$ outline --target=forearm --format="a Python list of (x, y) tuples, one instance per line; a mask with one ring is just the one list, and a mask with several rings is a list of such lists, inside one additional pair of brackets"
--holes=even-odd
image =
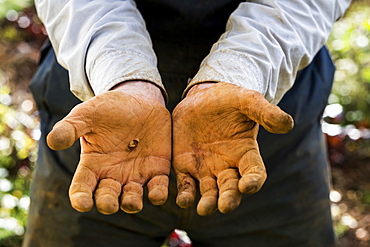
[(50, 39), (56, 52), (59, 63), (69, 71), (71, 89), (81, 100), (86, 100), (111, 88), (122, 81), (133, 80), (141, 80), (150, 81), (160, 87), (164, 94), (164, 89), (156, 65), (156, 59), (149, 36), (145, 28), (145, 24), (133, 1), (107, 1), (75, 0), (65, 1), (36, 0), (36, 6), (39, 17), (45, 25)]

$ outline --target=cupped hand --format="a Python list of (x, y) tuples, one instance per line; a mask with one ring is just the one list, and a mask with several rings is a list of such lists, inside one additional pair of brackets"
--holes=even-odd
[(91, 210), (95, 202), (97, 209), (104, 214), (111, 214), (117, 212), (119, 208), (128, 213), (137, 213), (143, 208), (143, 187), (148, 186), (148, 197), (154, 205), (161, 205), (166, 201), (168, 192), (168, 177), (170, 170), (171, 146), (171, 116), (164, 106), (152, 97), (145, 97), (142, 92), (146, 91), (141, 87), (141, 91), (127, 83), (129, 87), (125, 90), (108, 91), (76, 106), (66, 117), (56, 124), (47, 137), (47, 143), (54, 150), (68, 149), (79, 137), (81, 142), (81, 156), (69, 190), (69, 195), (72, 206), (77, 210), (83, 212)]
[(173, 167), (177, 177), (178, 192), (177, 203), (180, 207), (186, 208), (191, 206), (194, 202), (198, 184), (200, 190), (201, 198), (197, 206), (198, 215), (208, 215), (218, 210), (223, 213), (231, 212), (239, 206), (243, 193), (251, 194), (260, 190), (267, 177), (265, 167), (259, 152), (258, 144), (256, 140), (260, 123), (268, 131), (279, 134), (286, 133), (293, 128), (293, 121), (291, 117), (275, 105), (268, 103), (259, 92), (246, 89), (227, 83), (213, 83), (202, 88), (203, 84), (194, 86), (183, 101), (175, 109), (173, 115)]

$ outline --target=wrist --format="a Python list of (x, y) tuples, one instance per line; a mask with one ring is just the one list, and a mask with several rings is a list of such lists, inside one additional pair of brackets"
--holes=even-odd
[(150, 82), (145, 81), (141, 81), (137, 80), (139, 81), (129, 81), (123, 82), (113, 87), (111, 90), (117, 90), (130, 95), (138, 97), (146, 98), (150, 100), (154, 100), (160, 103), (164, 106), (165, 106), (165, 101), (162, 93), (159, 87)]
[(216, 84), (218, 82), (202, 82), (204, 83), (197, 84), (191, 87), (188, 92), (186, 96), (188, 96), (194, 94), (199, 91), (210, 87)]

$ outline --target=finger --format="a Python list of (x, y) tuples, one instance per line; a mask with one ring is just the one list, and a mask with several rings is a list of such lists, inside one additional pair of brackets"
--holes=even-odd
[(277, 106), (270, 103), (264, 98), (262, 94), (256, 91), (250, 90), (241, 90), (240, 93), (239, 98), (241, 101), (241, 110), (243, 114), (244, 114), (254, 121), (262, 125), (268, 132), (279, 134), (283, 134), (288, 132), (294, 127), (294, 122), (291, 116), (283, 111)]
[(196, 193), (196, 184), (195, 180), (190, 176), (182, 173), (177, 175), (177, 183), (178, 193), (176, 201), (177, 205), (181, 207), (182, 208), (188, 208), (193, 205), (195, 199)]
[(148, 197), (152, 204), (155, 205), (161, 205), (165, 203), (167, 199), (168, 195), (168, 189), (169, 179), (167, 175), (159, 175), (154, 177), (149, 181), (147, 185), (148, 187)]
[(78, 165), (70, 186), (69, 191), (69, 196), (71, 203), (72, 207), (78, 211), (83, 212), (90, 211), (93, 206), (93, 200), (92, 193), (95, 189), (97, 182), (98, 178), (97, 178), (96, 174), (86, 167), (82, 165)]
[(121, 197), (121, 209), (125, 212), (131, 214), (137, 213), (141, 211), (143, 207), (143, 186), (135, 182), (130, 182), (124, 186), (123, 189), (123, 193)]
[(96, 206), (99, 212), (109, 215), (117, 212), (119, 208), (119, 201), (118, 199), (121, 193), (122, 186), (119, 182), (112, 179), (102, 179), (100, 181), (96, 191), (94, 195)]
[(239, 171), (242, 177), (239, 181), (239, 186), (238, 184), (239, 189), (242, 193), (251, 194), (256, 192), (260, 190), (265, 181), (267, 176), (264, 164), (262, 159), (257, 149), (252, 149), (245, 153), (239, 162)]
[(242, 195), (238, 189), (239, 174), (237, 170), (235, 169), (230, 169), (232, 168), (222, 171), (218, 176), (217, 184), (218, 182), (219, 191), (218, 208), (221, 213), (227, 213), (231, 212), (237, 208), (240, 204), (242, 197)]
[(89, 112), (92, 107), (85, 107), (84, 103), (76, 106), (67, 116), (57, 123), (54, 126), (52, 130), (47, 137), (47, 143), (50, 148), (54, 150), (60, 150), (65, 149), (73, 145), (76, 140), (83, 135), (90, 132), (88, 127), (89, 117)]
[(218, 190), (216, 179), (208, 176), (203, 178), (200, 181), (200, 192), (202, 196), (198, 204), (197, 209), (198, 214), (202, 216), (209, 215), (213, 213), (217, 210)]

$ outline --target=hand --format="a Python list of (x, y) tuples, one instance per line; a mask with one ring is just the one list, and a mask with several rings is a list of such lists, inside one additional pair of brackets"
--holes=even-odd
[(272, 133), (286, 133), (292, 129), (293, 123), (291, 116), (285, 113), (278, 107), (267, 102), (259, 92), (245, 89), (229, 83), (207, 83), (194, 86), (183, 101), (176, 107), (173, 113), (173, 167), (177, 177), (178, 192), (177, 203), (180, 207), (187, 208), (193, 204), (196, 194), (196, 179), (199, 183), (201, 198), (197, 207), (198, 215), (208, 215), (218, 210), (223, 213), (231, 212), (239, 206), (243, 193), (251, 194), (259, 191), (267, 177), (256, 139), (258, 132), (259, 124)]
[(57, 123), (47, 137), (47, 143), (54, 150), (68, 149), (79, 137), (81, 142), (81, 157), (70, 187), (69, 195), (72, 206), (77, 210), (83, 212), (91, 210), (95, 202), (97, 209), (104, 214), (112, 214), (118, 211), (120, 205), (121, 209), (128, 213), (138, 213), (142, 208), (143, 186), (148, 186), (148, 197), (154, 205), (161, 205), (166, 201), (168, 192), (168, 177), (170, 170), (171, 144), (171, 118), (169, 113), (163, 105), (164, 101), (159, 89), (147, 82), (126, 82), (110, 91), (101, 94), (75, 107), (64, 119)]

